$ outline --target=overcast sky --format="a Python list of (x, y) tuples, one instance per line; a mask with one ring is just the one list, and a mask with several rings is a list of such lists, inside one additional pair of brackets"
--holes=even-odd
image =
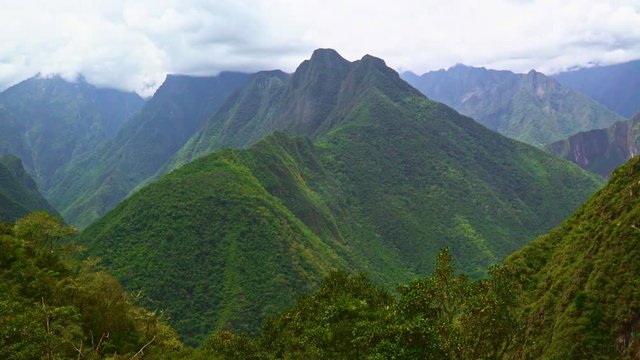
[(106, 1), (78, 0), (0, 0), (0, 90), (39, 72), (43, 74), (60, 74), (69, 80), (81, 73), (93, 84), (137, 91), (150, 96), (168, 73), (208, 75), (224, 70), (252, 71), (278, 68), (290, 72), (317, 47), (332, 47), (349, 60), (355, 60), (368, 53), (385, 59), (388, 65), (400, 71), (411, 70), (418, 73), (447, 67), (458, 63), (524, 72), (534, 68), (547, 74), (572, 67), (597, 63), (608, 64), (640, 58), (640, 0), (582, 0), (578, 1), (542, 0), (400, 0), (388, 1), (366, 0), (227, 0), (110, 0)]

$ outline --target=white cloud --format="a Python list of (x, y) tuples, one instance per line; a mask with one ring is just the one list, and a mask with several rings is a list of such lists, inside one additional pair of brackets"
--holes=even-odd
[(279, 68), (290, 72), (317, 47), (333, 47), (351, 60), (368, 53), (384, 58), (389, 65), (398, 69), (422, 72), (459, 63), (522, 71), (535, 68), (546, 73), (596, 63), (613, 63), (640, 58), (640, 0), (572, 0), (560, 2), (556, 0), (447, 0), (398, 0), (394, 1), (350, 0), (247, 0), (225, 1), (199, 0), (120, 0), (98, 1), (63, 0), (52, 1), (34, 0), (0, 0), (0, 88), (4, 88), (36, 73), (60, 74), (70, 79), (81, 73), (92, 83), (137, 91), (148, 96), (161, 82), (167, 73), (214, 74), (222, 70), (255, 70)]

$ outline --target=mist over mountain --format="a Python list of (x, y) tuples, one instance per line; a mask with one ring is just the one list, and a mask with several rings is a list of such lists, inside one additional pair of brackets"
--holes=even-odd
[(124, 1), (23, 0), (2, 6), (0, 40), (0, 360), (66, 359), (89, 360), (298, 360), (385, 359), (406, 360), (640, 360), (640, 1), (456, 0), (438, 1), (237, 1), (203, 0)]
[(114, 136), (128, 117), (139, 110), (145, 101), (136, 94), (109, 89), (99, 89), (80, 78), (77, 82), (69, 82), (59, 77), (47, 77), (34, 76), (0, 93), (0, 154), (12, 154), (19, 157), (42, 191), (46, 193), (54, 184), (53, 178), (60, 169), (72, 161), (90, 152), (100, 143)]
[(249, 79), (249, 75), (241, 73), (223, 73), (214, 77), (196, 77), (176, 75), (170, 75), (152, 98), (147, 101), (139, 113), (129, 119), (113, 138), (95, 147), (83, 157), (75, 159), (57, 174), (54, 187), (48, 192), (48, 197), (70, 223), (83, 227), (112, 208), (119, 202), (139, 183), (156, 172), (160, 166), (172, 156), (212, 115), (225, 100), (231, 94)]

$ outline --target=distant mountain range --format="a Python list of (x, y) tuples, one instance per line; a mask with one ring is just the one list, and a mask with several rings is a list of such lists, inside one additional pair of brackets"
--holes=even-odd
[(580, 132), (546, 146), (546, 149), (556, 155), (571, 161), (585, 169), (599, 174), (605, 177), (609, 177), (612, 171), (640, 152), (640, 60), (630, 62), (607, 66), (599, 66), (561, 73), (554, 76), (557, 80), (565, 85), (588, 95), (612, 110), (624, 116), (637, 116), (625, 121), (619, 121), (608, 127)]
[(624, 118), (608, 110), (590, 98), (562, 85), (554, 79), (532, 70), (527, 74), (516, 74), (509, 71), (501, 71), (457, 65), (446, 70), (432, 71), (419, 76), (409, 72), (401, 74), (403, 78), (432, 100), (443, 102), (463, 114), (471, 117), (487, 127), (508, 137), (538, 146), (561, 140), (581, 131), (604, 128)]
[(20, 158), (42, 191), (46, 193), (54, 185), (53, 178), (58, 171), (72, 160), (88, 153), (103, 141), (112, 137), (128, 117), (140, 109), (145, 101), (136, 94), (109, 89), (97, 88), (81, 79), (72, 83), (58, 77), (49, 78), (36, 76), (19, 83), (0, 93), (0, 154), (13, 154)]
[[(226, 73), (213, 77), (168, 76), (166, 82), (146, 104), (137, 94), (93, 87), (82, 79), (72, 83), (59, 77), (45, 78), (37, 75), (0, 93), (0, 152), (20, 157), (45, 196), (70, 223), (84, 227), (109, 210), (133, 191), (190, 161), (222, 147), (247, 147), (275, 130), (316, 139), (328, 131), (343, 114), (338, 112), (349, 102), (356, 89), (346, 88), (339, 78), (359, 76), (350, 70), (348, 61), (330, 54), (317, 53), (320, 58), (303, 63), (294, 75), (278, 71), (266, 71), (255, 74)], [(564, 139), (583, 129), (604, 128), (622, 119), (588, 99), (567, 89), (540, 73), (519, 74), (458, 65), (446, 71), (431, 72), (419, 77), (407, 72), (403, 77), (431, 98), (448, 104), (500, 133), (538, 146)], [(623, 161), (619, 160), (606, 167), (604, 174)]]
[[(170, 75), (148, 102), (131, 93), (97, 88), (85, 82), (35, 76), (0, 93), (0, 154), (0, 171), (0, 313), (0, 355), (11, 358), (83, 356), (83, 345), (99, 356), (136, 356), (142, 351), (153, 358), (245, 358), (341, 356), (334, 344), (361, 356), (359, 345), (381, 358), (414, 358), (418, 354), (477, 354), (480, 347), (517, 359), (637, 358), (640, 353), (639, 211), (640, 171), (640, 115), (624, 120), (636, 107), (637, 62), (568, 72), (551, 77), (535, 72), (521, 74), (461, 66), (422, 75), (396, 73), (381, 59), (368, 55), (350, 63), (332, 49), (318, 49), (291, 74), (276, 70), (247, 74), (226, 72), (210, 77)], [(7, 224), (35, 210), (58, 214), (39, 192), (39, 188), (68, 222), (86, 228), (75, 238), (86, 250), (82, 264), (54, 242), (73, 231), (38, 213), (19, 224)], [(175, 331), (135, 303), (163, 313)], [(441, 261), (432, 276), (436, 254), (451, 254), (454, 264)], [(97, 333), (107, 334), (103, 349), (90, 349)], [(140, 298), (130, 296), (103, 269), (113, 273), (128, 291), (140, 292)], [(241, 336), (220, 330), (256, 335), (266, 319), (271, 319), (257, 338)], [(372, 281), (331, 271), (364, 272)], [(517, 344), (506, 344), (505, 328), (518, 336)], [(206, 344), (199, 349), (183, 349), (175, 332), (189, 345)], [(603, 189), (602, 178), (623, 162)], [(469, 325), (462, 337), (447, 331)], [(487, 335), (491, 343), (473, 336), (475, 332)], [(46, 249), (38, 239), (50, 240)], [(504, 267), (486, 270), (504, 261)], [(451, 304), (465, 306), (460, 313)]]
[(11, 222), (34, 211), (46, 211), (54, 215), (58, 214), (41, 195), (38, 191), (36, 183), (25, 170), (20, 159), (14, 156), (6, 155), (0, 157), (0, 222)]
[(76, 158), (55, 176), (54, 185), (46, 195), (69, 222), (81, 227), (85, 226), (114, 207), (139, 183), (156, 172), (215, 112), (228, 96), (250, 79), (248, 74), (238, 73), (222, 73), (212, 77), (197, 77), (174, 75), (169, 75), (151, 99), (147, 101), (143, 108), (125, 123), (113, 138), (101, 143), (96, 143), (92, 150), (84, 155)]
[(559, 73), (552, 76), (563, 85), (583, 93), (626, 118), (630, 118), (640, 111), (640, 60), (637, 60), (629, 62), (605, 66), (597, 66)]
[[(498, 262), (536, 236), (559, 224), (602, 184), (599, 179), (576, 166), (533, 147), (499, 135), (444, 105), (428, 100), (379, 59), (368, 55), (351, 63), (331, 49), (319, 49), (291, 75), (278, 72), (257, 73), (235, 92), (167, 164), (192, 161), (136, 192), (86, 229), (79, 238), (91, 255), (100, 256), (129, 290), (143, 290), (147, 306), (166, 310), (173, 325), (189, 344), (200, 343), (211, 330), (227, 328), (255, 332), (263, 319), (291, 303), (294, 298), (313, 288), (330, 269), (341, 268), (363, 271), (388, 287), (432, 270), (435, 253), (448, 245), (463, 271), (475, 277), (483, 276), (488, 265)], [(245, 150), (219, 149), (226, 146), (249, 147)]]

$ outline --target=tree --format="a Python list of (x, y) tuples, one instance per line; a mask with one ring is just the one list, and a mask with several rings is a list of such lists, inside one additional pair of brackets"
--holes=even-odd
[(15, 225), (14, 230), (15, 236), (32, 243), (37, 247), (43, 249), (48, 249), (52, 254), (54, 251), (54, 246), (61, 240), (73, 234), (78, 230), (73, 227), (61, 224), (60, 219), (50, 215), (46, 212), (34, 212), (18, 220)]

